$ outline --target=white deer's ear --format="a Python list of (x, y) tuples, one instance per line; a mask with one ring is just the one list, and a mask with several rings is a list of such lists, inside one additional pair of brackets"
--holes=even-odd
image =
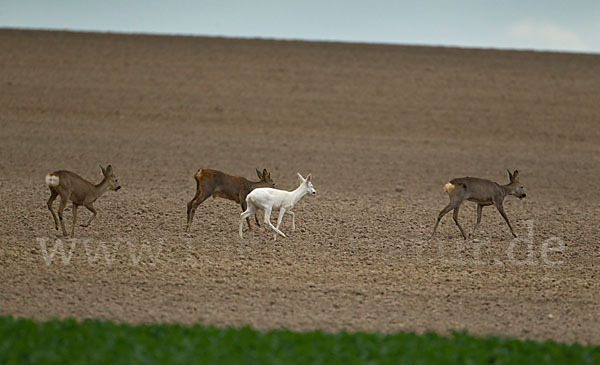
[(300, 173), (297, 173), (297, 175), (300, 181), (302, 182), (306, 181), (305, 180)]
[(306, 178), (306, 182), (311, 182), (312, 176), (310, 173)]

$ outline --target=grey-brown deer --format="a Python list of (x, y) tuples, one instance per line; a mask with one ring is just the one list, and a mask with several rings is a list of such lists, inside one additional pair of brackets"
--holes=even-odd
[[(71, 232), (73, 237), (77, 218), (77, 210), (79, 206), (83, 205), (93, 214), (87, 222), (81, 226), (86, 227), (96, 218), (97, 212), (93, 204), (101, 195), (109, 189), (115, 191), (121, 189), (118, 181), (113, 172), (112, 166), (108, 165), (105, 169), (100, 165), (104, 179), (98, 184), (94, 184), (86, 180), (80, 176), (70, 171), (62, 170), (57, 171), (47, 174), (45, 180), (51, 191), (51, 195), (47, 202), (47, 205), (53, 217), (55, 225), (55, 229), (58, 230), (59, 219), (63, 235), (67, 237), (67, 234), (63, 220), (63, 212), (66, 205), (69, 200), (73, 203), (73, 222)], [(58, 211), (58, 219), (52, 207), (53, 202), (60, 194), (61, 200)]]
[[(261, 187), (276, 187), (271, 178), (270, 172), (265, 169), (261, 172), (257, 169), (256, 171), (259, 181), (253, 182), (241, 177), (227, 174), (217, 170), (202, 168), (195, 173), (194, 178), (196, 181), (196, 192), (194, 197), (187, 205), (187, 220), (186, 231), (189, 232), (197, 207), (210, 196), (223, 198), (232, 200), (241, 205), (242, 211), (247, 209), (246, 197), (253, 189)], [(246, 219), (250, 230), (250, 219)], [(256, 216), (256, 225), (260, 226)]]
[(449, 194), (450, 201), (448, 205), (440, 212), (430, 238), (434, 235), (442, 217), (451, 210), (454, 210), (453, 215), (453, 219), (465, 240), (467, 236), (458, 221), (459, 208), (463, 201), (467, 200), (477, 203), (477, 220), (472, 233), (473, 234), (481, 221), (482, 211), (484, 206), (495, 205), (499, 212), (506, 222), (513, 236), (517, 237), (504, 210), (503, 205), (504, 198), (509, 195), (513, 195), (521, 199), (525, 198), (526, 194), (523, 187), (519, 181), (519, 173), (516, 169), (513, 174), (508, 170), (509, 178), (509, 183), (505, 185), (500, 185), (495, 182), (489, 180), (471, 177), (457, 178), (450, 181), (444, 187), (444, 191)]

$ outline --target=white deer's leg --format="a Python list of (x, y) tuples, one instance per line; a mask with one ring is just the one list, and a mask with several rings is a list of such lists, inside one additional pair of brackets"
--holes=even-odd
[(270, 216), (272, 211), (272, 207), (266, 207), (264, 210), (264, 221), (266, 225), (271, 225), (270, 220)]
[(274, 231), (278, 233), (284, 237), (286, 237), (285, 234), (275, 227), (270, 221), (270, 216), (272, 209), (272, 207), (268, 207), (266, 208), (265, 209), (265, 219), (264, 217), (265, 224), (266, 224), (271, 227)]
[[(285, 208), (281, 208), (279, 212), (277, 223), (276, 229), (277, 228), (278, 230), (280, 226), (284, 215), (286, 211)], [(274, 235), (274, 240), (276, 240), (277, 236), (276, 232)]]
[(292, 216), (292, 229), (294, 232), (296, 228), (295, 223), (295, 213), (293, 211), (289, 210), (285, 212), (289, 214)]
[(243, 239), (243, 226), (244, 220), (256, 212), (256, 208), (253, 204), (248, 204), (247, 210), (240, 214), (241, 219), (240, 217), (239, 237)]

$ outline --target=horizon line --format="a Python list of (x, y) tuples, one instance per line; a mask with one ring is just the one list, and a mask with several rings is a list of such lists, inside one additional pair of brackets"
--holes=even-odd
[(128, 35), (179, 37), (219, 38), (224, 39), (253, 40), (257, 40), (283, 42), (298, 42), (311, 43), (342, 44), (386, 46), (416, 47), (431, 48), (441, 48), (467, 50), (494, 51), (546, 53), (598, 56), (600, 52), (547, 49), (543, 48), (540, 49), (523, 47), (509, 47), (475, 46), (440, 44), (414, 43), (401, 43), (381, 41), (339, 40), (335, 39), (322, 39), (283, 37), (255, 36), (228, 35), (216, 34), (206, 34), (174, 32), (129, 31), (115, 30), (99, 30), (83, 29), (28, 27), (0, 26), (0, 30), (19, 31), (57, 32), (95, 34)]

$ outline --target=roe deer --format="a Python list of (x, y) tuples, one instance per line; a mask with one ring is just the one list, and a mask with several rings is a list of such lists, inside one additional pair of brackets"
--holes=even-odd
[[(312, 178), (310, 173), (305, 180), (298, 172), (297, 174), (301, 184), (294, 190), (290, 192), (282, 190), (270, 188), (258, 188), (254, 190), (246, 197), (247, 209), (241, 215), (239, 234), (243, 240), (243, 235), (242, 231), (244, 219), (248, 219), (249, 216), (256, 213), (258, 209), (264, 210), (264, 222), (272, 228), (276, 233), (274, 237), (276, 241), (277, 234), (287, 237), (279, 229), (284, 214), (289, 213), (292, 217), (292, 230), (295, 230), (295, 214), (291, 210), (294, 206), (302, 197), (308, 193), (316, 196), (316, 191), (311, 183)], [(276, 228), (270, 221), (270, 216), (273, 209), (279, 210), (279, 214)]]
[[(190, 232), (190, 227), (197, 207), (210, 196), (223, 198), (232, 200), (241, 205), (242, 211), (246, 210), (246, 198), (249, 193), (256, 188), (265, 187), (275, 187), (269, 172), (265, 168), (262, 172), (256, 170), (257, 175), (260, 180), (257, 182), (253, 182), (241, 177), (226, 174), (220, 171), (204, 168), (200, 168), (194, 176), (197, 185), (195, 196), (187, 205), (187, 219), (186, 232)], [(248, 218), (247, 222), (250, 230), (250, 222)], [(259, 225), (257, 217), (256, 224)]]
[(507, 217), (503, 207), (503, 200), (508, 195), (512, 195), (522, 199), (527, 197), (523, 187), (519, 182), (519, 174), (517, 170), (512, 173), (508, 171), (510, 182), (505, 185), (500, 185), (492, 181), (484, 179), (470, 177), (458, 178), (452, 180), (444, 186), (444, 192), (449, 193), (450, 203), (440, 212), (430, 238), (434, 235), (442, 217), (451, 210), (454, 209), (453, 218), (463, 237), (467, 240), (467, 236), (458, 221), (458, 215), (460, 206), (464, 200), (468, 200), (477, 203), (477, 220), (471, 235), (473, 235), (481, 220), (482, 211), (483, 207), (494, 204), (506, 222), (513, 236), (517, 237)]
[(115, 191), (121, 189), (115, 176), (114, 177), (112, 166), (108, 165), (106, 169), (100, 166), (104, 178), (101, 182), (95, 185), (72, 172), (64, 170), (57, 171), (47, 174), (45, 180), (51, 191), (51, 195), (47, 202), (47, 205), (53, 217), (55, 225), (55, 229), (58, 230), (58, 219), (51, 205), (59, 194), (61, 198), (58, 214), (63, 235), (68, 236), (63, 221), (63, 212), (66, 205), (69, 200), (73, 202), (73, 221), (71, 235), (73, 237), (77, 216), (77, 210), (79, 206), (83, 205), (94, 215), (82, 226), (87, 227), (97, 215), (97, 210), (93, 207), (93, 203), (105, 192), (109, 189)]

